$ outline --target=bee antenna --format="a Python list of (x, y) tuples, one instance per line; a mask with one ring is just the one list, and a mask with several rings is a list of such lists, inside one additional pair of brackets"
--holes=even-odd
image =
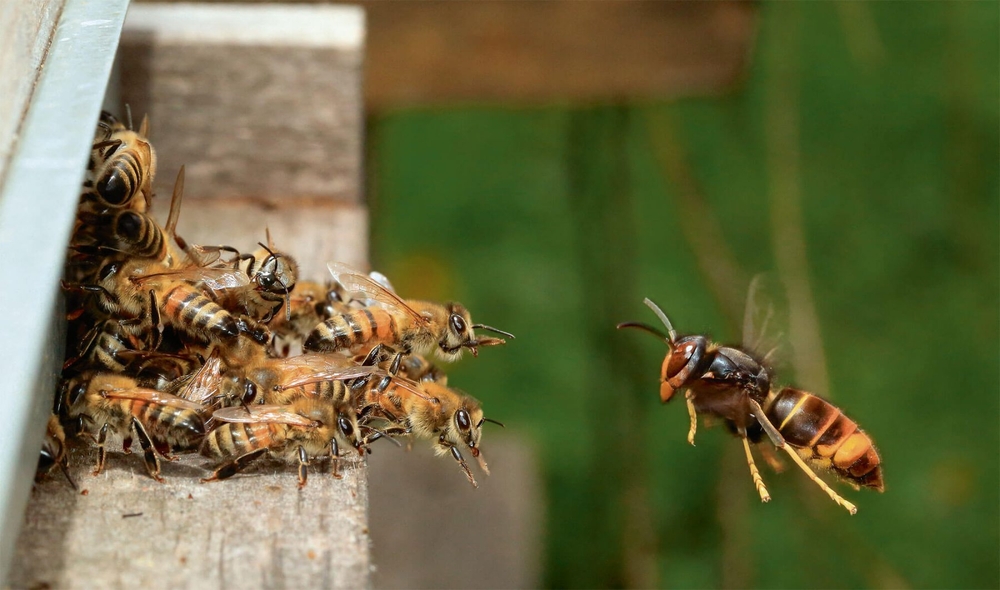
[(389, 440), (394, 443), (398, 447), (402, 447), (402, 445), (397, 439), (393, 438), (383, 431), (369, 426), (365, 426), (365, 428), (379, 435), (376, 439), (380, 438), (384, 438)]
[(134, 130), (133, 126), (133, 122), (132, 115), (129, 103), (125, 103), (125, 107), (127, 118), (128, 124), (128, 128), (130, 131)]
[(645, 298), (644, 302), (658, 317), (667, 329), (671, 343), (677, 339), (677, 334), (668, 318), (661, 308), (649, 298)]
[(671, 339), (659, 329), (642, 322), (623, 322), (616, 325), (617, 329), (630, 328), (637, 328), (643, 330), (652, 334), (663, 340), (669, 346), (671, 343)]
[(487, 422), (493, 423), (501, 427), (501, 428), (505, 428), (505, 426), (503, 423), (493, 419), (484, 417), (482, 421)]
[(515, 336), (510, 333), (487, 325), (481, 324), (475, 324), (471, 326), (474, 329), (480, 329), (500, 334), (508, 337), (514, 340)]
[(271, 248), (270, 248), (261, 242), (258, 242), (259, 247), (260, 246), (268, 252), (270, 256), (274, 257), (276, 256)]

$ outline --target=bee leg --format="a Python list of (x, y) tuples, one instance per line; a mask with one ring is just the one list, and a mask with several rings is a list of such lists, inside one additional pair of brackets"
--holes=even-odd
[[(90, 353), (104, 324), (98, 323), (93, 327), (84, 335), (83, 342), (77, 350), (77, 356), (67, 359), (64, 363), (62, 369), (66, 370), (74, 366)], [(66, 318), (70, 320), (74, 318)], [(81, 307), (81, 312), (84, 311)]]
[(160, 322), (160, 315), (154, 290), (150, 289), (148, 293), (149, 301), (150, 332), (148, 338), (148, 350), (153, 351), (157, 350), (161, 341), (163, 327)]
[(403, 352), (398, 352), (393, 359), (388, 370), (388, 373), (393, 376), (397, 374), (400, 368), (402, 360), (405, 356)]
[(454, 446), (450, 446), (450, 451), (453, 457), (459, 464), (470, 483), (476, 488), (478, 488), (478, 484), (463, 457), (457, 447)]
[(96, 443), (98, 447), (98, 459), (97, 464), (92, 473), (96, 476), (102, 472), (106, 461), (106, 442), (109, 426), (106, 422), (101, 428), (96, 439)]
[(139, 420), (133, 416), (132, 421), (132, 425), (135, 431), (141, 447), (144, 453), (144, 463), (149, 474), (152, 478), (161, 483), (164, 481), (160, 474), (161, 467), (159, 457), (154, 444), (147, 432)]
[(376, 365), (383, 360), (382, 357), (383, 344), (379, 343), (374, 346), (369, 352), (361, 364), (363, 366), (371, 366)]
[(60, 468), (73, 489), (78, 491), (78, 487), (71, 475), (69, 470), (68, 461), (68, 456), (63, 454), (63, 457), (57, 462)]
[(260, 448), (233, 459), (224, 463), (214, 470), (211, 476), (200, 480), (203, 484), (211, 481), (222, 480), (231, 477), (244, 469), (251, 463), (266, 452), (268, 448)]
[(174, 462), (178, 461), (178, 457), (170, 453), (170, 445), (166, 443), (154, 443), (154, 448), (161, 458), (170, 462)]
[(743, 443), (751, 475), (754, 483), (760, 496), (762, 502), (769, 502), (771, 498), (755, 464), (751, 451), (748, 439), (746, 438), (745, 431), (742, 431), (740, 437)]
[(304, 447), (300, 446), (298, 448), (298, 488), (303, 489), (307, 482), (308, 472), (307, 468), (309, 463), (308, 457)]
[(788, 445), (782, 436), (774, 426), (767, 418), (759, 404), (751, 398), (749, 402), (752, 406), (754, 415), (777, 448), (784, 450), (792, 459), (806, 474), (815, 483), (836, 503), (848, 510), (851, 515), (856, 514), (857, 510), (856, 506), (839, 495), (821, 479), (815, 473), (804, 461), (795, 449)]
[(332, 468), (332, 474), (334, 478), (341, 479), (342, 475), (339, 469), (339, 446), (335, 438), (333, 438), (330, 443), (331, 445), (330, 460)]
[(693, 395), (689, 390), (685, 396), (690, 419), (690, 426), (687, 441), (693, 446), (695, 445), (694, 440), (697, 428), (697, 415), (693, 400)]

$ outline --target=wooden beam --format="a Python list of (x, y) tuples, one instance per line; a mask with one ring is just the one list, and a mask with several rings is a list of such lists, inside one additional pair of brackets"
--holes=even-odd
[(411, 106), (490, 102), (494, 103), (609, 102), (661, 99), (695, 95), (714, 95), (730, 91), (743, 79), (756, 27), (756, 5), (748, 2), (580, 2), (576, 0), (467, 2), (428, 0), (417, 2), (384, 2), (369, 0), (362, 3), (369, 17), (369, 33), (365, 99), (369, 110)]

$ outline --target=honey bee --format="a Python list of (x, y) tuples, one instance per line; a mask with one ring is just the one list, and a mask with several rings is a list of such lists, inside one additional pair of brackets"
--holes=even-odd
[(233, 341), (246, 326), (190, 283), (149, 274), (150, 265), (138, 258), (124, 261), (109, 262), (100, 270), (96, 284), (79, 285), (75, 288), (96, 293), (99, 307), (113, 318), (119, 318), (136, 333), (145, 334), (155, 330), (161, 320), (176, 330), (193, 338), (211, 341)]
[[(362, 427), (375, 434), (366, 438), (366, 444), (384, 436), (411, 436), (418, 439), (431, 440), (436, 455), (450, 454), (459, 465), (473, 487), (479, 487), (460, 450), (467, 447), (483, 471), (489, 476), (489, 470), (480, 448), (483, 424), (488, 421), (503, 426), (500, 422), (485, 417), (479, 401), (463, 393), (432, 381), (416, 382), (394, 374), (399, 364), (397, 359), (396, 366), (387, 373), (382, 373), (382, 379), (361, 379), (351, 386)], [(285, 387), (298, 387), (317, 381), (316, 376), (304, 376), (288, 383)]]
[[(109, 434), (123, 437), (123, 450), (129, 453), (133, 432), (144, 452), (144, 464), (151, 477), (160, 482), (160, 457), (171, 459), (169, 452), (195, 448), (200, 444), (206, 432), (202, 406), (157, 390), (140, 387), (135, 379), (124, 375), (108, 373), (89, 373), (69, 381), (65, 385), (65, 405), (70, 419), (77, 419), (86, 433), (94, 439), (98, 447), (98, 462), (93, 472), (95, 476), (103, 470), (106, 460), (106, 445)], [(88, 424), (96, 428), (96, 434), (86, 429)]]
[(306, 351), (326, 352), (345, 351), (352, 352), (381, 343), (407, 353), (426, 354), (433, 350), (439, 358), (449, 362), (459, 359), (464, 348), (468, 348), (474, 356), (478, 356), (478, 347), (506, 344), (505, 339), (489, 337), (476, 338), (475, 329), (487, 330), (512, 338), (512, 334), (481, 324), (472, 324), (469, 312), (459, 303), (440, 304), (410, 300), (404, 301), (393, 292), (372, 278), (355, 272), (341, 264), (328, 264), (335, 280), (349, 292), (365, 293), (376, 305), (337, 315), (316, 326), (307, 338), (303, 346)]
[(225, 479), (234, 475), (266, 453), (278, 461), (298, 465), (298, 485), (300, 489), (307, 484), (307, 467), (313, 459), (326, 457), (331, 460), (334, 477), (340, 477), (339, 470), (340, 451), (342, 447), (355, 447), (361, 454), (362, 448), (356, 415), (349, 403), (344, 402), (337, 404), (324, 400), (303, 397), (288, 405), (257, 405), (225, 408), (214, 411), (212, 423), (221, 423), (212, 429), (202, 445), (201, 453), (211, 458), (224, 460), (204, 482)]
[(147, 138), (149, 126), (148, 118), (144, 118), (138, 132), (132, 131), (107, 112), (102, 112), (92, 152), (85, 188), (84, 199), (85, 209), (100, 210), (111, 208), (131, 208), (144, 213), (148, 209), (152, 196), (151, 184), (156, 171), (156, 154)]
[[(252, 254), (241, 256), (242, 260), (238, 269), (198, 269), (194, 274), (209, 295), (218, 303), (231, 312), (241, 314), (263, 323), (269, 322), (284, 305), (296, 283), (298, 268), (295, 260), (286, 254), (276, 252), (267, 246), (260, 244), (261, 248)], [(286, 307), (286, 315), (291, 312)]]
[[(694, 444), (698, 413), (717, 416), (723, 419), (743, 442), (752, 478), (763, 503), (769, 501), (770, 496), (754, 463), (749, 442), (758, 442), (765, 434), (776, 447), (786, 452), (799, 467), (835, 502), (855, 515), (856, 506), (840, 496), (816, 475), (806, 462), (832, 471), (836, 476), (855, 488), (868, 487), (880, 492), (884, 490), (879, 457), (870, 438), (838, 408), (811, 393), (787, 387), (775, 392), (772, 386), (772, 378), (765, 361), (742, 349), (715, 344), (703, 335), (679, 336), (662, 310), (648, 298), (644, 300), (665, 326), (667, 334), (647, 324), (630, 322), (619, 324), (619, 328), (634, 327), (646, 330), (660, 337), (670, 347), (661, 367), (660, 399), (664, 403), (669, 402), (677, 391), (684, 390), (690, 419), (688, 442)], [(752, 284), (750, 301), (755, 288)]]

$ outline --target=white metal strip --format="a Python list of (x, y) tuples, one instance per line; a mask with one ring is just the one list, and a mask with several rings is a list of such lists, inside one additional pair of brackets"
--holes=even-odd
[(129, 0), (67, 0), (21, 132), (21, 138), (0, 194), (0, 267), (6, 280), (0, 294), (0, 432), (0, 586), (6, 580), (25, 509), (52, 400), (63, 345), (55, 330), (59, 283), (83, 177), (96, 124)]

